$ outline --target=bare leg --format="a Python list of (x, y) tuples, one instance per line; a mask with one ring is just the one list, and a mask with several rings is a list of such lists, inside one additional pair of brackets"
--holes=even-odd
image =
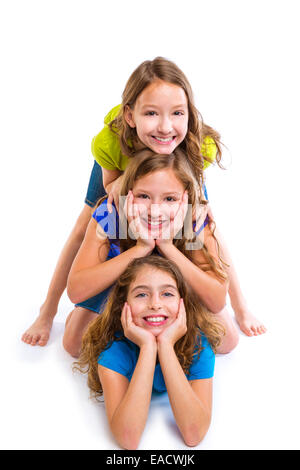
[(234, 322), (232, 317), (225, 307), (222, 311), (216, 314), (212, 314), (214, 318), (220, 322), (225, 328), (225, 336), (222, 337), (221, 343), (217, 349), (217, 354), (226, 354), (230, 352), (237, 346), (239, 339), (239, 335), (238, 330)]
[(52, 278), (50, 284), (46, 298), (40, 309), (39, 315), (35, 321), (25, 332), (22, 336), (22, 341), (33, 346), (36, 345), (43, 346), (47, 344), (55, 315), (56, 315), (59, 301), (66, 287), (69, 272), (74, 259), (82, 243), (91, 215), (91, 207), (85, 204), (67, 241), (60, 255)]
[(76, 358), (79, 356), (81, 345), (83, 335), (89, 323), (100, 315), (88, 309), (81, 307), (76, 307), (69, 315), (66, 321), (65, 330), (63, 340), (63, 345), (66, 351), (72, 356)]
[(254, 316), (250, 311), (247, 305), (247, 303), (240, 286), (237, 274), (230, 256), (229, 251), (219, 231), (216, 230), (216, 236), (220, 244), (220, 246), (224, 260), (229, 264), (229, 294), (232, 308), (233, 308), (236, 320), (242, 332), (249, 336), (259, 335), (265, 333), (267, 330), (263, 323)]

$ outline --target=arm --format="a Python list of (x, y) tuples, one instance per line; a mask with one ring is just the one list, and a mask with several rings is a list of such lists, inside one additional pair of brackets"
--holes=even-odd
[(146, 244), (139, 242), (133, 247), (122, 253), (118, 256), (107, 261), (106, 260), (109, 249), (109, 243), (105, 233), (92, 217), (89, 223), (85, 237), (71, 268), (68, 279), (67, 288), (68, 295), (71, 301), (75, 303), (81, 302), (101, 292), (112, 285), (124, 271), (132, 260), (136, 258), (145, 256), (152, 251)]
[(103, 389), (107, 416), (112, 433), (120, 445), (126, 449), (131, 450), (136, 449), (145, 426), (148, 414), (151, 397), (153, 380), (156, 358), (156, 350), (150, 347), (145, 347), (140, 350), (139, 357), (130, 383), (127, 378), (113, 371), (99, 365), (98, 368), (99, 376)]
[(156, 341), (152, 334), (135, 325), (132, 320), (130, 309), (126, 302), (123, 309), (121, 318), (125, 336), (140, 346), (140, 352), (136, 366), (130, 382), (127, 378), (117, 373), (99, 365), (98, 371), (104, 394), (107, 417), (113, 434), (121, 446), (130, 450), (136, 449), (145, 426), (148, 414), (152, 391), (153, 379), (156, 361), (157, 351)]
[(114, 201), (118, 211), (118, 202), (121, 188), (122, 184), (123, 174), (120, 170), (117, 169), (113, 170), (109, 170), (102, 167), (103, 179), (103, 185), (108, 195), (108, 208), (109, 212), (112, 212), (112, 202)]
[(113, 170), (109, 170), (103, 167), (101, 167), (102, 169), (103, 181), (103, 185), (107, 193), (111, 184), (120, 177), (123, 173), (119, 170), (117, 168)]
[[(159, 250), (165, 257), (174, 261), (180, 269), (186, 281), (198, 295), (212, 313), (217, 313), (221, 311), (225, 304), (228, 287), (228, 282), (222, 281), (211, 271), (204, 271), (194, 263), (206, 263), (205, 258), (201, 251), (202, 250), (193, 250), (193, 262), (188, 259), (184, 254), (179, 251), (173, 243), (173, 240), (158, 240), (157, 243)], [(204, 229), (205, 244), (211, 256), (213, 256), (216, 260), (218, 259), (216, 243), (208, 226), (207, 225)]]
[(201, 441), (207, 432), (211, 419), (212, 397), (212, 379), (206, 379), (196, 380), (189, 382), (186, 377), (174, 351), (174, 349), (171, 345), (163, 344), (158, 347), (159, 360), (164, 378), (175, 420), (187, 446), (195, 446)]
[(161, 334), (157, 337), (158, 349), (158, 355), (160, 364), (164, 378), (175, 420), (186, 444), (189, 446), (195, 446), (202, 440), (208, 429), (211, 420), (212, 398), (212, 379), (202, 379), (189, 382), (186, 377), (175, 353), (174, 349), (174, 345), (179, 338), (185, 334), (186, 330), (186, 316), (182, 299), (181, 301), (178, 316), (174, 323)]

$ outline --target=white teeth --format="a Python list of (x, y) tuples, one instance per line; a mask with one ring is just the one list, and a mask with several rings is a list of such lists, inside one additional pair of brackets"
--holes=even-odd
[(161, 221), (155, 222), (152, 221), (148, 223), (154, 226), (160, 225), (162, 222)]
[(165, 222), (165, 220), (161, 220), (157, 221), (156, 222), (144, 219), (142, 220), (146, 221), (144, 222), (152, 226), (157, 226)]
[(149, 322), (160, 322), (165, 320), (165, 317), (146, 317), (146, 320)]
[(169, 142), (173, 140), (173, 137), (165, 138), (155, 137), (156, 139), (162, 142)]

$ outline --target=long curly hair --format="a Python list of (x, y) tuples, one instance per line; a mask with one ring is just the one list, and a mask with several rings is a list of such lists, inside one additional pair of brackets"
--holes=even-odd
[(220, 134), (211, 127), (204, 123), (201, 115), (195, 106), (193, 94), (191, 86), (185, 75), (175, 63), (163, 57), (156, 57), (153, 61), (149, 60), (145, 61), (138, 66), (131, 75), (128, 80), (122, 95), (122, 104), (118, 116), (109, 123), (109, 128), (119, 136), (120, 144), (122, 153), (130, 158), (136, 155), (136, 145), (139, 141), (135, 128), (131, 128), (125, 119), (125, 109), (127, 105), (133, 110), (137, 99), (146, 87), (157, 80), (161, 80), (181, 87), (184, 91), (187, 99), (189, 116), (188, 123), (188, 130), (184, 140), (179, 146), (185, 151), (198, 181), (203, 182), (203, 176), (204, 160), (211, 162), (208, 156), (202, 153), (202, 147), (205, 137), (212, 137), (217, 149), (216, 161), (221, 168), (222, 151)]
[(77, 361), (73, 363), (73, 371), (79, 371), (87, 374), (91, 397), (97, 398), (102, 395), (103, 391), (98, 372), (98, 358), (102, 351), (108, 348), (111, 342), (125, 339), (121, 321), (121, 315), (124, 304), (126, 302), (130, 286), (141, 270), (147, 267), (166, 272), (175, 280), (180, 296), (184, 300), (187, 322), (187, 333), (175, 343), (174, 349), (177, 357), (185, 373), (189, 374), (189, 369), (195, 356), (201, 354), (201, 333), (204, 333), (214, 352), (220, 343), (224, 330), (223, 326), (216, 321), (192, 290), (187, 286), (179, 269), (172, 261), (156, 255), (151, 255), (146, 257), (134, 259), (117, 281), (109, 297), (105, 308), (102, 314), (90, 323), (83, 337), (80, 355)]

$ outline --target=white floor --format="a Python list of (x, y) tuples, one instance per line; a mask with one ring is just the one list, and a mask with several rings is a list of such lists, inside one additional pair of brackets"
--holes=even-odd
[[(71, 372), (72, 359), (63, 349), (61, 342), (64, 325), (63, 321), (55, 321), (49, 345), (45, 348), (31, 347), (22, 343), (19, 338), (29, 319), (29, 314), (26, 322), (23, 318), (15, 330), (12, 326), (8, 337), (9, 341), (2, 357), (1, 448), (11, 449), (119, 449), (107, 426), (104, 404), (89, 400), (85, 377)], [(213, 418), (209, 432), (197, 449), (299, 449), (299, 377), (297, 336), (299, 331), (291, 331), (289, 335), (282, 334), (282, 326), (278, 314), (273, 322), (268, 314), (268, 333), (260, 337), (248, 338), (241, 334), (239, 345), (235, 351), (225, 356), (217, 356), (214, 384)], [(146, 428), (139, 449), (188, 449), (184, 444), (174, 423), (167, 395), (153, 397)], [(65, 300), (65, 308), (69, 303)]]
[[(188, 77), (193, 88), (197, 106), (206, 122), (220, 132), (225, 146), (225, 172), (214, 167), (207, 170), (208, 193), (217, 224), (228, 243), (246, 298), (253, 313), (263, 320), (269, 330), (265, 336), (250, 338), (241, 335), (237, 349), (227, 356), (217, 357), (214, 384), (213, 418), (209, 432), (197, 449), (300, 449), (299, 310), (299, 150), (298, 146), (300, 97), (298, 56), (299, 32), (297, 2), (254, 1), (241, 4), (238, 0), (194, 2), (193, 11), (183, 8), (180, 0), (159, 1), (159, 16), (156, 8), (141, 9), (138, 0), (134, 1), (131, 9), (121, 0), (103, 4), (93, 0), (49, 2), (15, 0), (1, 3), (0, 33), (6, 46), (1, 57), (5, 73), (1, 74), (1, 135), (0, 144), (1, 166), (1, 236), (0, 251), (1, 275), (1, 372), (0, 447), (6, 449), (117, 449), (107, 427), (104, 405), (90, 402), (85, 378), (71, 373), (72, 360), (63, 350), (61, 342), (65, 318), (73, 306), (64, 294), (49, 343), (46, 348), (30, 347), (20, 341), (21, 335), (37, 316), (59, 254), (82, 207), (93, 159), (90, 150), (91, 139), (101, 130), (104, 115), (118, 103), (129, 75), (142, 61), (162, 55), (175, 61)], [(139, 449), (181, 449), (185, 447), (174, 424), (167, 397), (152, 400), (149, 418)]]

